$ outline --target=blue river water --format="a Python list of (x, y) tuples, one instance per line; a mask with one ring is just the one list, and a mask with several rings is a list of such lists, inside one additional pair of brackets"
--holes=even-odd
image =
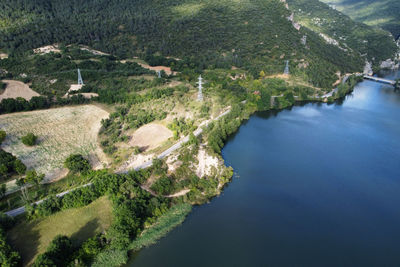
[[(222, 152), (226, 163), (235, 169), (235, 177), (219, 197), (215, 198), (208, 204), (194, 208), (184, 223), (156, 244), (137, 253), (130, 262), (131, 266), (338, 266), (400, 266), (400, 92), (394, 92), (392, 87), (369, 81), (358, 83), (353, 93), (340, 103), (329, 104), (308, 104), (277, 112), (258, 113), (252, 116), (227, 143)], [(394, 74), (390, 74), (386, 78), (393, 78)]]

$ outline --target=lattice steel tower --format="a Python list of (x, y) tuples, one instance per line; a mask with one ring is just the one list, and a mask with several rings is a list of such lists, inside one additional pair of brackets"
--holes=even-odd
[(77, 71), (78, 73), (78, 85), (83, 85), (84, 84), (83, 81), (79, 67)]
[(284, 70), (284, 74), (289, 75), (289, 60), (286, 60), (286, 65)]
[(201, 101), (203, 101), (203, 96), (202, 92), (203, 86), (202, 88), (203, 83), (203, 79), (202, 78), (200, 74), (199, 79), (197, 83), (198, 85), (198, 99), (196, 100)]

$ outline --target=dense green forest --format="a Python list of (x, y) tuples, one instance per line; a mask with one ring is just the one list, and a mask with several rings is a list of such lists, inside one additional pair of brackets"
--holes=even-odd
[[(305, 76), (314, 84), (321, 87), (329, 87), (336, 78), (332, 75), (335, 71), (352, 72), (361, 70), (365, 60), (355, 51), (345, 51), (333, 45), (328, 44), (315, 32), (304, 27), (298, 31), (287, 18), (292, 14), (279, 0), (215, 1), (206, 0), (200, 1), (181, 0), (177, 1), (144, 1), (140, 0), (106, 1), (102, 0), (76, 1), (45, 0), (31, 1), (16, 0), (16, 1), (0, 3), (1, 12), (0, 17), (0, 50), (11, 52), (19, 52), (54, 43), (69, 43), (85, 44), (123, 58), (138, 56), (143, 58), (155, 54), (183, 59), (189, 68), (229, 68), (233, 66), (245, 68), (256, 77), (261, 70), (267, 73), (278, 73), (283, 71), (285, 60), (290, 60), (293, 71)], [(382, 56), (375, 42), (368, 42), (360, 51), (355, 44), (353, 49), (357, 52), (374, 52), (375, 58), (385, 58), (394, 54), (390, 45)], [(390, 43), (391, 39), (368, 27), (360, 28), (360, 34), (373, 39), (379, 37), (382, 43)], [(302, 44), (302, 37), (307, 34), (307, 45)], [(346, 23), (337, 27), (349, 27)], [(300, 64), (305, 60), (308, 65)], [(352, 35), (343, 29), (343, 33)], [(170, 65), (177, 64), (173, 60)], [(333, 15), (327, 12), (326, 16)]]
[(287, 0), (288, 4), (295, 12), (295, 18), (303, 25), (316, 32), (324, 34), (328, 37), (336, 41), (338, 46), (342, 49), (357, 52), (367, 57), (368, 61), (372, 61), (376, 65), (385, 60), (393, 57), (393, 53), (397, 48), (391, 36), (386, 31), (370, 27), (362, 23), (355, 22), (347, 16), (331, 8), (327, 5), (317, 0)]
[(392, 33), (395, 38), (400, 38), (400, 1), (396, 0), (386, 0), (384, 1), (372, 0), (322, 0), (321, 1), (331, 5), (340, 11), (346, 14), (356, 21), (362, 22), (368, 25), (373, 26), (377, 26), (382, 28)]

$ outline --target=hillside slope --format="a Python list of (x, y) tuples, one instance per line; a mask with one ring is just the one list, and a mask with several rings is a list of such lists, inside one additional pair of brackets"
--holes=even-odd
[(392, 36), (386, 31), (370, 27), (362, 23), (355, 22), (345, 15), (331, 8), (327, 5), (317, 0), (287, 0), (290, 8), (294, 10), (295, 18), (302, 25), (320, 34), (327, 42), (332, 43), (344, 50), (350, 50), (366, 56), (367, 59), (377, 65), (382, 61), (393, 57), (393, 53), (397, 48)]
[(371, 26), (377, 26), (382, 28), (392, 33), (396, 39), (400, 37), (400, 1), (396, 0), (379, 0), (381, 1), (373, 0), (321, 0), (321, 1), (331, 5), (340, 11), (348, 15), (353, 19)]
[[(22, 51), (57, 42), (86, 44), (98, 49), (109, 52), (122, 58), (157, 54), (184, 59), (188, 68), (204, 69), (217, 67), (222, 68), (241, 67), (248, 70), (256, 77), (261, 70), (267, 73), (279, 73), (283, 71), (285, 60), (290, 60), (291, 73), (303, 76), (315, 85), (328, 88), (337, 78), (335, 72), (352, 72), (361, 70), (365, 60), (359, 55), (366, 52), (379, 59), (385, 59), (394, 53), (390, 44), (392, 40), (383, 33), (369, 27), (359, 28), (361, 36), (371, 39), (379, 38), (380, 43), (368, 42), (362, 49), (355, 45), (349, 51), (328, 43), (309, 25), (312, 30), (304, 27), (297, 30), (289, 19), (292, 12), (285, 7), (284, 1), (272, 0), (204, 0), (200, 1), (186, 0), (155, 0), (151, 1), (139, 0), (98, 0), (78, 1), (44, 0), (30, 1), (16, 0), (12, 2), (0, 2), (0, 9), (5, 11), (0, 14), (0, 50), (13, 51)], [(349, 38), (345, 29), (349, 24), (337, 24), (345, 38)], [(387, 48), (382, 52), (380, 48), (382, 44)], [(306, 44), (301, 40), (307, 35)], [(326, 12), (326, 16), (333, 15)]]

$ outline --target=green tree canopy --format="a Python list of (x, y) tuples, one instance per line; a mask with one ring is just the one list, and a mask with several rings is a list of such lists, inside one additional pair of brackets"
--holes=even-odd
[(65, 160), (64, 165), (67, 168), (72, 172), (80, 173), (85, 172), (91, 169), (91, 167), (89, 161), (79, 154), (75, 154), (71, 155)]
[(22, 143), (28, 146), (34, 146), (36, 144), (37, 136), (36, 136), (32, 133), (28, 133), (28, 134), (22, 137), (21, 139)]

